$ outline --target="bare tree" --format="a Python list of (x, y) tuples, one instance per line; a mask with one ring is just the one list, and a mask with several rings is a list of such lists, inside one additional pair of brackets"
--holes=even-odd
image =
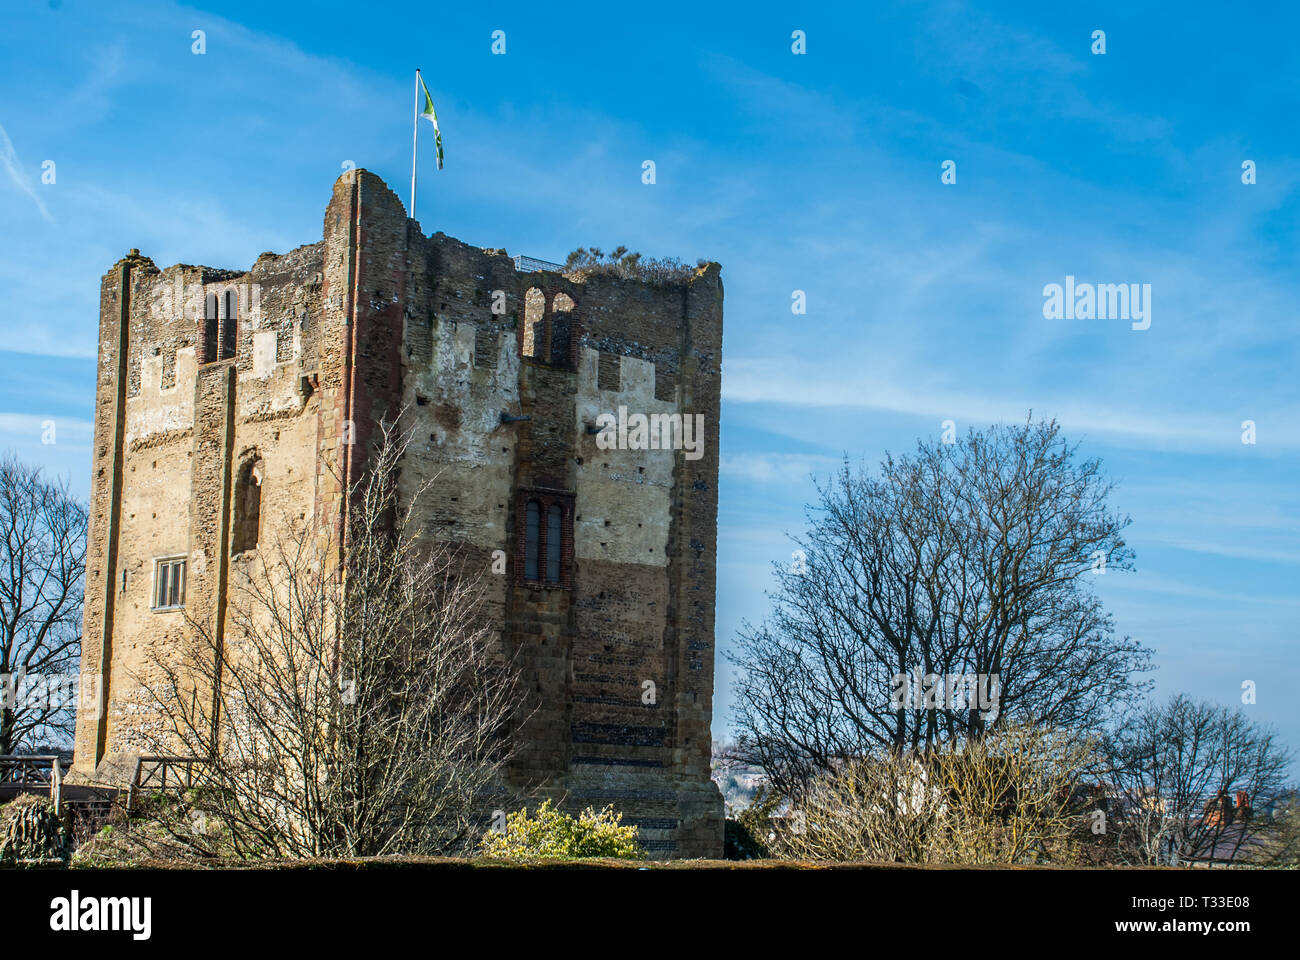
[(1293, 785), (1283, 790), (1273, 803), (1269, 819), (1260, 836), (1261, 847), (1259, 861), (1270, 866), (1282, 866), (1295, 867), (1300, 866), (1300, 789)]
[(777, 850), (783, 856), (816, 860), (978, 864), (987, 863), (1075, 862), (1080, 854), (1073, 838), (1081, 819), (1074, 800), (1075, 790), (1093, 760), (1092, 743), (1064, 732), (1008, 724), (958, 746), (921, 753), (880, 750), (875, 755), (852, 759), (814, 777), (793, 806), (792, 827), (778, 832)]
[(421, 539), (418, 492), (406, 505), (397, 501), (397, 470), (407, 440), (385, 423), (382, 443), (353, 494), (342, 567), (333, 541), (306, 525), (258, 554), (255, 569), (233, 589), (224, 644), (218, 645), (208, 624), (191, 619), (191, 640), (178, 658), (166, 653), (153, 661), (164, 682), (148, 684), (168, 725), (157, 749), (209, 757), (201, 787), (172, 813), (172, 834), (202, 853), (258, 857), (352, 856), (450, 852), (477, 841), (490, 818), (483, 808), (507, 757), (516, 678), (484, 613), (484, 571), (466, 561), (455, 548)]
[(1030, 419), (1018, 426), (995, 426), (949, 443), (919, 443), (912, 456), (886, 456), (876, 475), (846, 465), (830, 484), (819, 487), (820, 505), (809, 509), (810, 526), (791, 565), (777, 565), (773, 614), (758, 628), (745, 624), (731, 659), (739, 668), (736, 721), (741, 756), (764, 767), (780, 789), (794, 793), (814, 775), (838, 762), (881, 750), (916, 751), (979, 737), (989, 726), (1009, 722), (1098, 731), (1113, 708), (1134, 699), (1144, 687), (1133, 675), (1149, 667), (1150, 652), (1128, 638), (1118, 638), (1090, 583), (1101, 572), (1132, 568), (1132, 552), (1121, 537), (1128, 520), (1113, 513), (1106, 503), (1112, 489), (1097, 460), (1081, 460), (1054, 423)]
[(71, 495), (65, 482), (46, 482), (39, 468), (26, 466), (9, 454), (0, 461), (0, 753), (11, 753), (51, 739), (70, 741), (73, 735), (75, 698), (72, 694), (80, 655), (87, 526), (87, 508)]
[(1126, 862), (1144, 864), (1175, 864), (1204, 859), (1231, 861), (1253, 857), (1272, 824), (1259, 814), (1282, 794), (1291, 757), (1272, 731), (1250, 721), (1243, 712), (1179, 694), (1162, 704), (1149, 704), (1119, 724), (1108, 745), (1110, 787), (1117, 802), (1108, 829), (1117, 831), (1117, 855)]

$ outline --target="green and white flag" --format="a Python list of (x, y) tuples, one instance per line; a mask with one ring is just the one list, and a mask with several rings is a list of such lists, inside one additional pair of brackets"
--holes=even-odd
[(437, 166), (440, 171), (443, 167), (443, 147), (434, 104), (421, 75), (419, 80), (423, 96), (423, 108), (419, 115), (427, 118), (432, 122), (435, 132), (435, 136), (437, 160)]

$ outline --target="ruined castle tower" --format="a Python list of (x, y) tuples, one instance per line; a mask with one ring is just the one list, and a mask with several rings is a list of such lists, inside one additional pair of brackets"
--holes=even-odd
[[(121, 777), (150, 739), (142, 680), (151, 657), (184, 635), (186, 613), (221, 625), (228, 583), (244, 559), (294, 519), (337, 513), (343, 503), (337, 477), (359, 477), (377, 420), (404, 407), (417, 425), (401, 471), (404, 488), (438, 476), (422, 504), (434, 528), (488, 565), (504, 550), (507, 572), (488, 578), (503, 641), (523, 666), (523, 684), (536, 699), (511, 775), (576, 808), (614, 803), (658, 856), (721, 856), (723, 800), (710, 779), (722, 298), (718, 264), (701, 267), (689, 278), (659, 283), (519, 268), (504, 252), (473, 247), (439, 233), (427, 238), (379, 177), (354, 169), (335, 183), (320, 241), (279, 256), (264, 253), (246, 274), (180, 264), (161, 271), (135, 250), (106, 273), (102, 285), (82, 676), (101, 696), (81, 699), (75, 766), (82, 776)], [(631, 414), (702, 414), (706, 432), (699, 449), (602, 449), (597, 420), (622, 408)]]

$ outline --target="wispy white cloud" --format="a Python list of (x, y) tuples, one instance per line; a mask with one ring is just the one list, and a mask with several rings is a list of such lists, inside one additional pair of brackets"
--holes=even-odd
[(8, 134), (3, 125), (0, 125), (0, 163), (4, 168), (12, 185), (31, 199), (47, 222), (54, 223), (54, 219), (49, 212), (43, 200), (36, 191), (30, 178), (25, 171)]
[(806, 483), (811, 475), (823, 475), (836, 469), (842, 460), (834, 457), (806, 454), (764, 453), (741, 453), (722, 456), (719, 471), (725, 476), (761, 483), (796, 484)]
[[(1137, 441), (1158, 448), (1224, 452), (1242, 450), (1240, 418), (1222, 414), (1153, 413), (1143, 404), (1112, 405), (1048, 391), (1027, 397), (1023, 391), (1004, 391), (1000, 396), (954, 390), (936, 383), (929, 373), (902, 367), (888, 358), (847, 371), (841, 367), (856, 365), (847, 363), (741, 358), (726, 362), (722, 394), (729, 403), (774, 404), (799, 408), (836, 408), (877, 411), (928, 418), (937, 423), (952, 418), (963, 428), (967, 425), (1022, 421), (1032, 407), (1035, 416), (1056, 417), (1071, 435), (1098, 434), (1117, 441)], [(1300, 447), (1300, 430), (1292, 417), (1274, 413), (1267, 420), (1276, 428), (1262, 454), (1291, 452)], [(806, 430), (788, 418), (773, 418), (773, 432), (784, 432), (789, 423), (799, 438), (806, 439)]]
[(1175, 596), (1221, 604), (1230, 604), (1248, 607), (1259, 604), (1287, 607), (1300, 607), (1300, 597), (1290, 594), (1245, 593), (1221, 590), (1155, 574), (1145, 573), (1126, 573), (1106, 577), (1105, 587), (1125, 592), (1146, 593)]
[(46, 442), (85, 445), (90, 443), (93, 433), (93, 423), (88, 420), (72, 417), (50, 415), (46, 416), (24, 413), (0, 412), (0, 438), (8, 440), (38, 441), (45, 437), (52, 438)]
[(1175, 536), (1151, 538), (1151, 542), (1190, 552), (1209, 554), (1232, 558), (1246, 559), (1285, 564), (1300, 564), (1300, 550), (1273, 549), (1250, 543), (1227, 543), (1220, 541), (1211, 541)]

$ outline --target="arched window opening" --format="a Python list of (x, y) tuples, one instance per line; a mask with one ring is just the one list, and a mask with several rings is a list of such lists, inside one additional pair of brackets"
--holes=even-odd
[(570, 333), (572, 312), (575, 306), (573, 299), (562, 292), (555, 295), (552, 301), (551, 326), (550, 362), (557, 366), (569, 366)]
[(212, 362), (218, 359), (218, 347), (219, 317), (218, 298), (215, 293), (208, 293), (205, 300), (203, 353), (203, 362)]
[(514, 575), (519, 586), (572, 588), (574, 502), (572, 495), (548, 491), (519, 491), (515, 504), (515, 546)]
[(232, 546), (232, 553), (237, 555), (246, 551), (256, 549), (259, 537), (261, 488), (263, 476), (263, 465), (261, 460), (245, 462), (238, 475), (235, 496), (235, 522)]
[(551, 583), (559, 583), (561, 579), (561, 561), (563, 512), (560, 504), (551, 504), (547, 512), (547, 527), (546, 550), (547, 555), (546, 580)]
[(537, 581), (539, 577), (540, 531), (540, 504), (535, 499), (527, 502), (526, 511), (525, 558), (525, 580)]
[(235, 356), (237, 346), (238, 296), (235, 290), (229, 288), (224, 295), (225, 314), (221, 337), (220, 359), (228, 359)]
[(533, 287), (526, 292), (525, 299), (522, 350), (523, 356), (538, 359), (546, 358), (546, 337), (544, 312), (546, 299), (539, 288)]

